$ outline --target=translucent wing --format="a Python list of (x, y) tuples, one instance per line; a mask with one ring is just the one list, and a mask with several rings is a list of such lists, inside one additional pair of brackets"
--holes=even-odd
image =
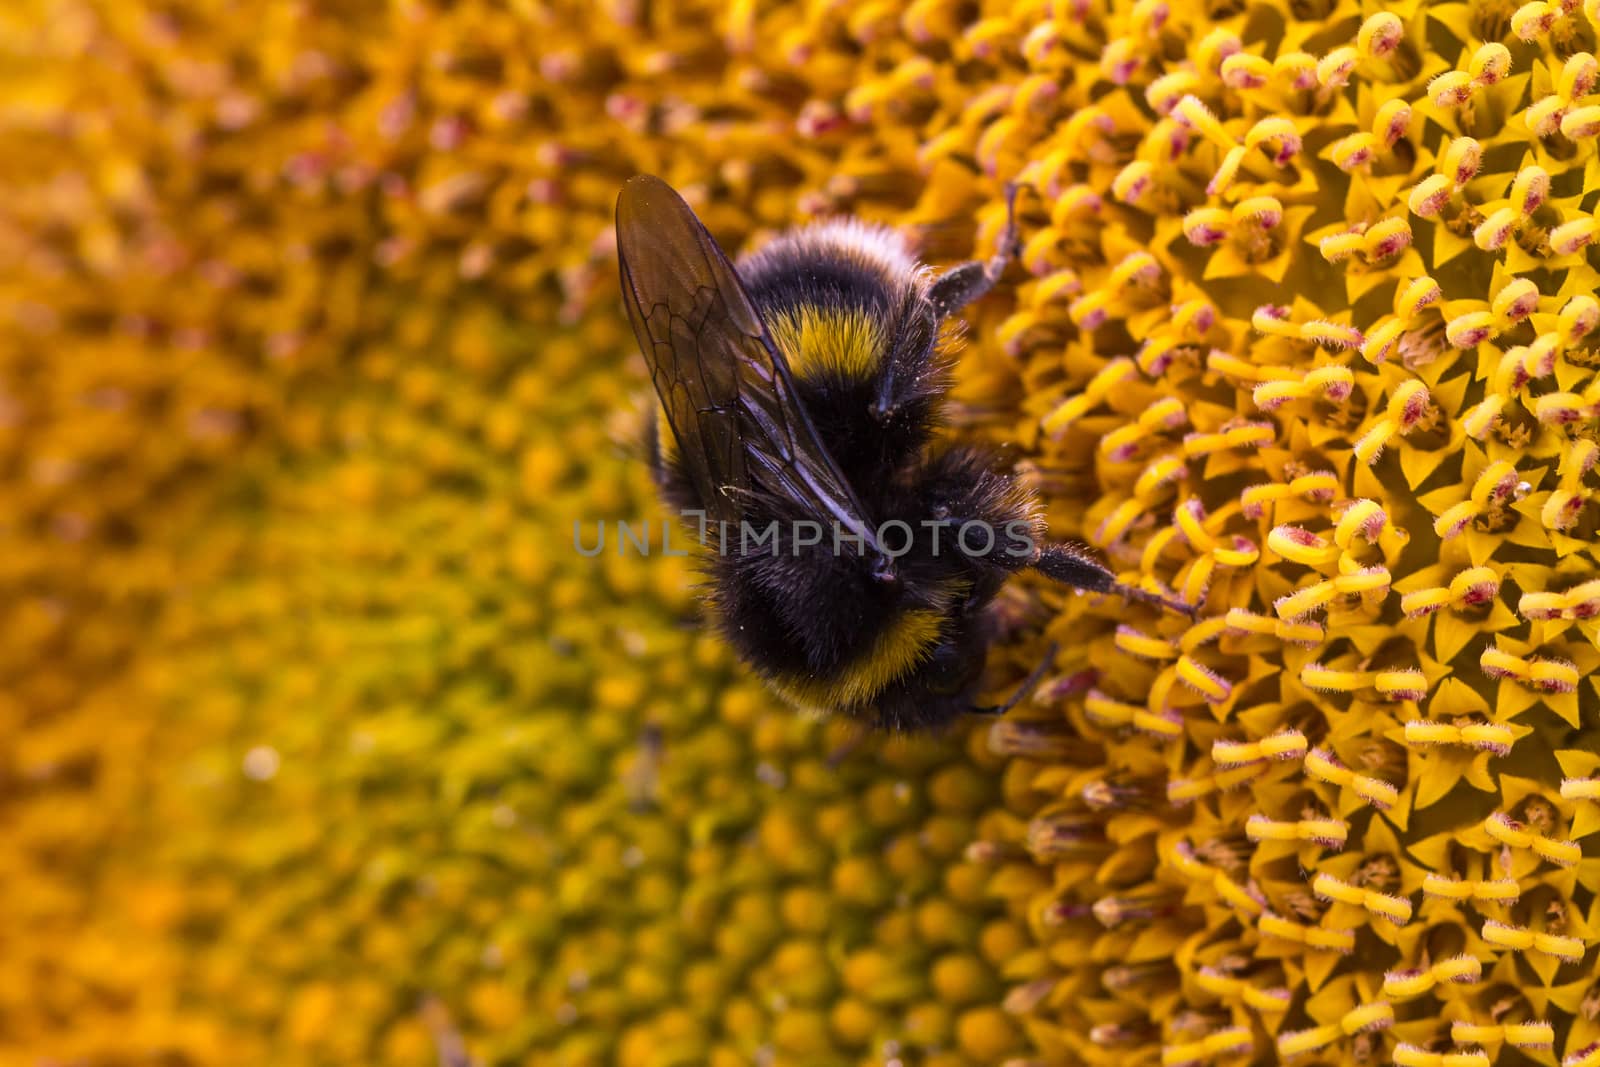
[(788, 363), (775, 346), (731, 263), (681, 197), (660, 179), (642, 174), (625, 182), (617, 205), (617, 235), (624, 301), (687, 472), (711, 520), (738, 521), (753, 484), (793, 502), (823, 523), (836, 521), (881, 557), (881, 551), (858, 499), (819, 438), (798, 398)]

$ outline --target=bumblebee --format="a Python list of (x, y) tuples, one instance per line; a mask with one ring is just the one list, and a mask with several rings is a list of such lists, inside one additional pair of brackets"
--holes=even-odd
[(626, 181), (617, 203), (616, 228), (623, 299), (661, 404), (650, 460), (663, 496), (700, 538), (714, 617), (727, 642), (777, 691), (797, 706), (848, 716), (868, 726), (897, 732), (936, 728), (965, 714), (1003, 711), (974, 702), (992, 628), (985, 611), (1007, 578), (1026, 568), (1081, 590), (1115, 594), (1193, 615), (1190, 606), (1125, 585), (1078, 547), (1048, 542), (1035, 500), (986, 450), (935, 438), (952, 366), (947, 318), (994, 287), (1019, 245), (1011, 189), (998, 252), (986, 262), (965, 263), (935, 277), (894, 231), (853, 220), (827, 221), (781, 235), (734, 266), (681, 196), (659, 178), (642, 175)]

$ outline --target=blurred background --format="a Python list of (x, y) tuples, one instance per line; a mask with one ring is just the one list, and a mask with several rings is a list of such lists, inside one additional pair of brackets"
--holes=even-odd
[[(0, 917), (0, 1064), (460, 1064), (636, 1064), (833, 1063), (943, 1049), (941, 1062), (987, 1062), (1020, 1046), (1020, 1031), (996, 1010), (1000, 966), (1025, 940), (962, 859), (982, 811), (999, 796), (998, 758), (960, 736), (823, 765), (843, 737), (780, 708), (696, 628), (696, 596), (682, 559), (577, 556), (571, 524), (659, 517), (632, 445), (648, 386), (615, 295), (610, 206), (624, 176), (654, 169), (687, 189), (732, 243), (801, 215), (841, 208), (865, 182), (905, 208), (920, 185), (847, 165), (826, 127), (841, 70), (776, 82), (738, 53), (754, 12), (738, 4), (31, 0), (0, 14)], [(971, 176), (941, 191), (936, 213), (979, 200)], [(952, 253), (971, 248), (970, 216), (951, 235)]]

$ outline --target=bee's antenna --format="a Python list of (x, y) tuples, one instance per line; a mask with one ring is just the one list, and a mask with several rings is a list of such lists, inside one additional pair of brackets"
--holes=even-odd
[(1004, 704), (997, 706), (974, 706), (968, 710), (968, 714), (1001, 718), (1036, 688), (1046, 672), (1052, 667), (1059, 648), (1057, 643), (1051, 642), (1047, 647), (1044, 655), (1039, 663), (1022, 682), (1014, 693)]
[(1119, 582), (1111, 571), (1073, 547), (1059, 544), (1051, 544), (1043, 547), (1031, 565), (1038, 571), (1051, 579), (1084, 591), (1112, 594), (1154, 605), (1186, 616), (1192, 620), (1197, 619), (1199, 607), (1174, 598), (1165, 597)]

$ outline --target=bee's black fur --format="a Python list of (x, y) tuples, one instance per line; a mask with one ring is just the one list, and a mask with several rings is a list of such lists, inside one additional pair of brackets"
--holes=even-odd
[(881, 325), (892, 342), (875, 376), (854, 376), (834, 371), (817, 371), (797, 381), (802, 399), (833, 457), (857, 489), (910, 462), (930, 440), (949, 379), (949, 365), (940, 346), (940, 321), (924, 275), (909, 269), (896, 278), (872, 264), (838, 253), (826, 260), (801, 241), (782, 238), (740, 262), (740, 274), (754, 302), (766, 316), (807, 307), (828, 312), (859, 311)]
[[(757, 531), (778, 520), (777, 546), (741, 550), (740, 531), (728, 527), (724, 554), (718, 529), (706, 530), (707, 549), (719, 557), (713, 573), (719, 627), (739, 655), (769, 677), (830, 677), (850, 666), (897, 616), (912, 609), (932, 609), (944, 618), (940, 640), (917, 670), (884, 688), (869, 716), (880, 729), (912, 730), (941, 725), (972, 709), (974, 693), (990, 634), (984, 611), (1008, 576), (1031, 562), (1030, 555), (1007, 554), (1007, 526), (1017, 522), (1030, 543), (1039, 535), (1038, 521), (1010, 479), (995, 470), (995, 457), (978, 447), (933, 448), (910, 457), (902, 468), (862, 483), (862, 500), (882, 522), (902, 520), (914, 534), (909, 551), (897, 559), (897, 581), (878, 582), (860, 557), (834, 553), (830, 541), (797, 550), (787, 535), (794, 519), (807, 518), (779, 497), (757, 496), (746, 520)], [(675, 465), (658, 457), (656, 470), (666, 500), (681, 511), (699, 509), (687, 479)], [(994, 552), (968, 556), (956, 542), (961, 523), (969, 519), (985, 523), (997, 534)], [(841, 406), (819, 417), (819, 426), (851, 421), (851, 411)], [(921, 524), (940, 518), (950, 523), (937, 531)], [(863, 409), (853, 417), (857, 423), (870, 422)], [(868, 709), (838, 709), (860, 715)]]
[(877, 316), (887, 315), (896, 297), (870, 264), (841, 257), (824, 260), (806, 254), (791, 241), (781, 238), (755, 256), (745, 258), (739, 265), (740, 277), (755, 304), (768, 314), (805, 307), (861, 309)]
[[(910, 551), (896, 560), (896, 582), (875, 580), (862, 557), (834, 552), (830, 540), (796, 554), (786, 534), (793, 519), (807, 518), (781, 497), (756, 494), (747, 509), (747, 521), (758, 530), (779, 519), (779, 550), (741, 551), (736, 530), (713, 572), (720, 628), (739, 654), (769, 677), (829, 679), (869, 652), (876, 637), (907, 610), (932, 609), (943, 618), (939, 641), (912, 672), (887, 684), (871, 707), (834, 709), (868, 717), (878, 727), (904, 731), (941, 725), (970, 710), (989, 638), (983, 612), (1008, 575), (1030, 562), (1021, 539), (1005, 542), (1008, 523), (1030, 542), (1041, 531), (1025, 496), (996, 467), (995, 457), (975, 447), (937, 447), (932, 440), (949, 379), (948, 360), (940, 344), (941, 328), (925, 278), (911, 273), (897, 280), (843, 257), (820, 261), (782, 240), (739, 266), (741, 278), (763, 317), (800, 307), (867, 312), (893, 341), (871, 377), (825, 370), (797, 379), (798, 392), (817, 430), (876, 523), (904, 522), (914, 534)], [(667, 500), (682, 511), (699, 507), (685, 472), (660, 456), (656, 470)], [(993, 552), (969, 556), (954, 542), (960, 525), (969, 519), (988, 524), (998, 540)], [(922, 523), (941, 518), (951, 524), (935, 532)], [(714, 530), (708, 538), (714, 552), (719, 538)]]
[[(708, 574), (718, 625), (736, 651), (783, 692), (885, 729), (912, 730), (943, 726), (972, 710), (991, 630), (985, 610), (1010, 574), (1034, 566), (1071, 585), (1156, 599), (1119, 585), (1107, 570), (1063, 545), (1041, 546), (1044, 528), (1027, 493), (982, 449), (934, 441), (949, 378), (945, 316), (991, 288), (1016, 246), (1015, 224), (1009, 221), (999, 255), (986, 263), (966, 264), (933, 281), (889, 233), (851, 226), (787, 234), (738, 265), (738, 287), (765, 323), (804, 309), (821, 317), (857, 314), (872, 322), (883, 349), (868, 359), (802, 366), (793, 376), (794, 395), (831, 460), (879, 531), (900, 522), (892, 571), (871, 551), (837, 551), (829, 527), (814, 547), (795, 544), (794, 522), (822, 519), (814, 507), (750, 476), (736, 486), (742, 522), (757, 532), (777, 523), (776, 544), (743, 545), (741, 529), (707, 530)], [(712, 510), (696, 495), (696, 478), (675, 450), (662, 452), (652, 432), (652, 465), (666, 500), (681, 511)], [(961, 525), (986, 524), (996, 540), (987, 550), (965, 551), (955, 542)], [(680, 243), (658, 253), (638, 243), (649, 269), (675, 265), (686, 231), (677, 223)], [(634, 211), (688, 211), (686, 205), (663, 209), (657, 186), (646, 186)], [(652, 293), (634, 289), (635, 326), (657, 307)], [(732, 352), (676, 351), (671, 359), (732, 359)], [(671, 290), (688, 308), (682, 287)]]
[(885, 472), (898, 470), (927, 446), (938, 423), (942, 397), (948, 385), (948, 366), (936, 353), (937, 326), (927, 305), (909, 300), (896, 319), (902, 331), (899, 344), (887, 357), (881, 374), (871, 378), (855, 378), (835, 372), (821, 371), (796, 383), (819, 432), (830, 445), (843, 472), (858, 486), (883, 478)]

